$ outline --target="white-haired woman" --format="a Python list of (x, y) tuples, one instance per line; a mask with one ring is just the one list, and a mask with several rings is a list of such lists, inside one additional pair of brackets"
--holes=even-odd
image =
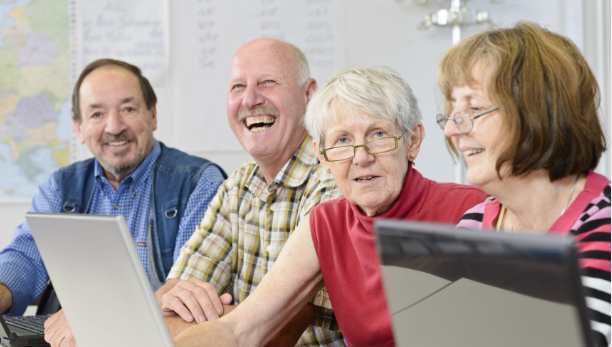
[(312, 98), (304, 122), (315, 143), (315, 150), (323, 166), (332, 173), (344, 197), (321, 204), (311, 210), (308, 223), (302, 223), (287, 242), (273, 268), (250, 296), (231, 313), (221, 319), (188, 329), (176, 338), (176, 346), (225, 345), (262, 345), (270, 338), (320, 289), (326, 284), (332, 307), (342, 333), (350, 346), (394, 346), (393, 337), (375, 249), (372, 223), (375, 218), (397, 218), (454, 224), (470, 206), (482, 202), (487, 195), (478, 188), (453, 184), (441, 184), (425, 178), (412, 167), (425, 134), (416, 100), (409, 87), (396, 72), (386, 67), (351, 67), (336, 73)]

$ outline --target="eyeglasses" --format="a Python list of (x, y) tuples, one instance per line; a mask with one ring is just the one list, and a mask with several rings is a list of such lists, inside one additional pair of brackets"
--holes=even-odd
[(354, 146), (352, 145), (332, 147), (321, 151), (327, 162), (333, 162), (351, 159), (355, 156), (356, 149), (363, 146), (368, 154), (379, 154), (392, 151), (398, 148), (397, 142), (407, 133), (405, 131), (401, 136), (397, 137), (393, 136), (378, 139), (367, 142), (361, 145)]
[(482, 116), (493, 112), (500, 109), (498, 107), (488, 111), (472, 116), (464, 112), (458, 112), (454, 114), (454, 118), (450, 118), (443, 114), (439, 114), (436, 116), (437, 122), (444, 131), (446, 124), (448, 120), (453, 120), (459, 130), (464, 133), (469, 133), (473, 128), (473, 120)]

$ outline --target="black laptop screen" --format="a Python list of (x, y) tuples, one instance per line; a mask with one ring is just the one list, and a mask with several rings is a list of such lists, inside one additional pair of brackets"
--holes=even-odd
[(571, 242), (564, 238), (542, 236), (498, 234), (491, 232), (456, 229), (446, 226), (398, 221), (376, 221), (375, 226), (383, 280), (397, 346), (588, 346), (589, 331), (584, 300), (581, 293), (576, 256)]

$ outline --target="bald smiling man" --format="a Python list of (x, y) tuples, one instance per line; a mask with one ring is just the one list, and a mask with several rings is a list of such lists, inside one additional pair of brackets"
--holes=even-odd
[[(246, 44), (237, 51), (231, 62), (227, 92), (227, 116), (231, 128), (241, 144), (256, 161), (244, 164), (225, 181), (212, 201), (206, 214), (189, 241), (185, 244), (163, 287), (156, 293), (173, 337), (192, 324), (204, 324), (208, 320), (213, 320), (232, 309), (228, 306), (233, 300), (238, 305), (254, 290), (273, 265), (285, 243), (299, 223), (306, 220), (312, 207), (324, 201), (341, 197), (332, 176), (321, 167), (314, 152), (312, 140), (301, 123), (311, 96), (317, 89), (317, 83), (310, 75), (308, 64), (303, 53), (291, 44), (273, 39), (257, 39)], [(284, 345), (299, 338), (298, 346), (346, 346), (337, 327), (327, 292), (323, 290), (284, 327), (288, 335), (297, 334), (296, 339), (279, 337), (283, 341), (275, 340), (269, 345)], [(309, 322), (313, 323), (304, 331)]]

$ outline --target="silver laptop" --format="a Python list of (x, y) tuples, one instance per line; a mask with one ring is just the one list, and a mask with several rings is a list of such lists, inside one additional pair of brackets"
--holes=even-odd
[(500, 347), (557, 346), (577, 347), (593, 345), (574, 247), (570, 238), (550, 236), (521, 235), (459, 229), (449, 226), (392, 220), (377, 220), (374, 224), (384, 286), (392, 323), (396, 346), (446, 346), (463, 347), (496, 346)]
[(145, 271), (135, 248), (133, 239), (122, 216), (107, 216), (27, 213), (26, 217), (42, 258), (66, 315), (77, 343), (85, 347), (130, 346), (169, 347), (174, 345), (152, 291)]

